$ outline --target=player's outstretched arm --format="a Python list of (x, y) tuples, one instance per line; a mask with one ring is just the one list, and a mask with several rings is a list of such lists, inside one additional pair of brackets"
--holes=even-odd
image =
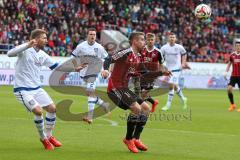
[(84, 64), (77, 65), (77, 61), (74, 56), (73, 58), (72, 56), (72, 63), (75, 71), (78, 72), (84, 68), (87, 67), (88, 63), (82, 63)]
[(168, 77), (172, 76), (172, 73), (171, 72), (166, 70), (167, 71), (150, 71), (141, 75), (143, 76), (141, 77), (145, 77), (150, 79), (154, 79), (160, 76), (170, 76)]
[(75, 66), (75, 71), (78, 72), (84, 68), (87, 67), (88, 63), (84, 63), (82, 64), (81, 64), (76, 67)]
[(27, 49), (36, 45), (37, 43), (35, 39), (32, 40), (28, 42), (15, 47), (15, 48), (12, 49), (7, 52), (7, 56), (10, 57), (14, 57), (18, 56), (19, 53), (21, 53)]

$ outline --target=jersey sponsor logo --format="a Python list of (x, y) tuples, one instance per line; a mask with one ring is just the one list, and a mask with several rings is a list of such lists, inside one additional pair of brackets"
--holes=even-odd
[(144, 57), (144, 62), (151, 62), (152, 60), (152, 58), (148, 57)]
[(178, 55), (178, 53), (174, 52), (166, 52), (165, 56), (166, 54), (166, 56), (169, 55)]
[(239, 63), (240, 61), (240, 59), (234, 59), (234, 63)]

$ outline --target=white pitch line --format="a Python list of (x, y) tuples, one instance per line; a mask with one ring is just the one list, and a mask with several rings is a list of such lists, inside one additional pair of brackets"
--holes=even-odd
[(101, 120), (109, 122), (111, 125), (112, 126), (118, 126), (118, 122), (108, 119), (104, 118), (99, 118), (99, 120)]
[[(146, 127), (148, 131), (149, 130), (153, 130), (167, 132), (179, 133), (186, 134), (204, 135), (207, 136), (228, 136), (235, 137), (240, 136), (240, 135), (232, 134), (218, 133), (202, 132), (191, 131), (183, 130), (164, 129), (156, 128), (152, 128)], [(111, 125), (109, 126), (124, 128), (127, 126), (122, 125), (118, 125), (118, 123), (114, 121), (108, 119), (102, 118), (100, 119), (106, 121), (111, 122)], [(1, 117), (0, 119), (12, 119), (19, 120), (23, 120), (27, 121), (32, 119), (18, 118), (3, 118)], [(68, 123), (75, 124), (79, 122), (69, 121), (58, 121), (58, 123), (62, 123), (66, 124)], [(110, 125), (102, 124), (95, 124), (93, 125), (100, 126), (108, 126)]]

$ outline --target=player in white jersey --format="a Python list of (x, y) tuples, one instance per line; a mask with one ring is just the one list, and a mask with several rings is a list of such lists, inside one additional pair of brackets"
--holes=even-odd
[[(33, 112), (34, 116), (34, 120), (35, 124), (40, 136), (40, 140), (43, 144), (46, 150), (52, 150), (56, 147), (60, 147), (61, 143), (52, 136), (52, 131), (55, 125), (56, 115), (56, 108), (52, 100), (48, 94), (40, 87), (40, 68), (43, 66), (49, 67), (51, 69), (55, 69), (59, 64), (55, 62), (42, 50), (47, 41), (46, 31), (40, 29), (36, 29), (31, 32), (30, 42), (20, 45), (8, 51), (7, 55), (10, 57), (18, 57), (15, 69), (14, 94), (18, 100), (25, 106), (28, 111)], [(46, 111), (45, 124), (44, 128), (44, 122), (42, 108)]]
[[(103, 109), (107, 114), (109, 111), (109, 104), (104, 102), (101, 98), (96, 96), (95, 93), (96, 83), (96, 79), (102, 68), (104, 59), (108, 56), (108, 54), (102, 45), (96, 42), (96, 32), (95, 28), (89, 28), (87, 32), (87, 40), (79, 44), (76, 48), (71, 54), (73, 59), (72, 62), (76, 71), (80, 71), (80, 74), (83, 79), (86, 83), (86, 90), (88, 98), (88, 116), (82, 119), (90, 124), (92, 123), (93, 116), (93, 112), (95, 105), (96, 104), (103, 108)], [(79, 60), (80, 58), (80, 66), (81, 67), (77, 66), (77, 60)], [(86, 68), (82, 68), (83, 65)], [(103, 74), (101, 75), (106, 78)]]
[(172, 72), (172, 76), (169, 78), (168, 79), (169, 87), (170, 91), (169, 91), (167, 103), (162, 109), (164, 111), (166, 111), (170, 109), (172, 101), (174, 94), (175, 91), (182, 101), (184, 105), (183, 108), (186, 109), (187, 107), (187, 98), (185, 97), (184, 96), (181, 89), (178, 84), (180, 74), (182, 69), (190, 69), (186, 61), (187, 58), (186, 51), (182, 45), (174, 43), (176, 42), (176, 36), (174, 33), (170, 33), (168, 39), (168, 43), (161, 47), (161, 51), (164, 57), (165, 57), (166, 65), (167, 69)]

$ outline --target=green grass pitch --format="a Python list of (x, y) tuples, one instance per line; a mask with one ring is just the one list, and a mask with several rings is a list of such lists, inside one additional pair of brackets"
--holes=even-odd
[[(179, 98), (175, 95), (172, 109), (164, 114), (157, 110), (165, 104), (167, 95), (157, 97), (160, 103), (155, 114), (150, 119), (141, 137), (142, 141), (148, 145), (149, 149), (147, 152), (140, 152), (136, 155), (129, 152), (122, 142), (122, 138), (124, 137), (126, 128), (125, 127), (126, 123), (123, 118), (126, 112), (117, 108), (112, 113), (110, 117), (102, 117), (94, 121), (93, 125), (90, 126), (82, 122), (70, 122), (62, 121), (58, 119), (54, 134), (63, 144), (62, 148), (55, 149), (54, 151), (45, 151), (39, 141), (37, 132), (32, 119), (32, 115), (26, 112), (24, 107), (16, 100), (12, 92), (12, 86), (0, 86), (0, 160), (43, 160), (47, 159), (52, 160), (78, 160), (82, 159), (87, 160), (115, 160), (119, 159), (124, 160), (134, 159), (143, 160), (149, 159), (150, 160), (236, 160), (240, 159), (240, 114), (235, 111), (230, 114), (227, 110), (229, 105), (226, 92), (222, 90), (183, 90), (187, 98), (188, 96), (188, 103), (191, 108), (191, 112), (182, 110)], [(67, 97), (74, 99), (74, 105), (72, 109), (73, 114), (83, 110), (87, 110), (87, 105), (85, 97), (60, 94), (47, 87), (45, 89), (56, 103)], [(235, 90), (235, 101), (240, 107), (239, 98), (239, 92)], [(118, 123), (118, 126), (112, 126), (112, 122)]]

